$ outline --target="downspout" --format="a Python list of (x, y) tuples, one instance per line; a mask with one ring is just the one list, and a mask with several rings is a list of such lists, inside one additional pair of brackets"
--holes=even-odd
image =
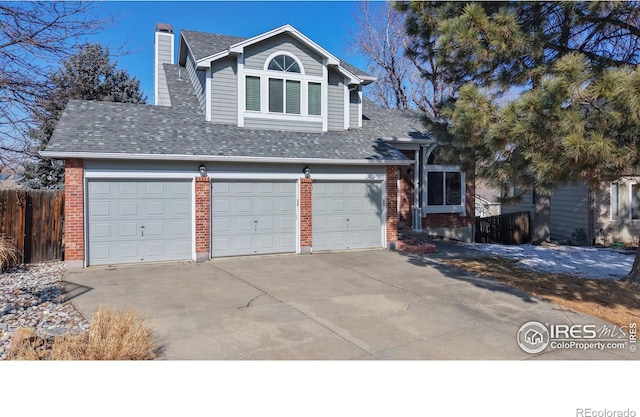
[(413, 219), (412, 223), (414, 231), (421, 232), (422, 230), (422, 210), (420, 204), (420, 166), (421, 168), (420, 160), (420, 156), (422, 148), (422, 144), (414, 153), (414, 192), (413, 215)]

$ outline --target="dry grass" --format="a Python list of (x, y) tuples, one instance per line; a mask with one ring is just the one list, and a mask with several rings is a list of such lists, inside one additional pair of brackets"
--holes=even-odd
[(21, 255), (20, 251), (16, 248), (15, 244), (15, 240), (9, 237), (5, 236), (0, 236), (0, 271), (4, 270), (5, 268), (13, 266), (17, 264), (21, 259)]
[(519, 267), (517, 261), (496, 257), (471, 259), (459, 259), (447, 261), (448, 264), (501, 281), (541, 298), (583, 313), (598, 317), (606, 321), (622, 326), (627, 326), (632, 322), (640, 322), (640, 288), (636, 285), (625, 282), (606, 280), (585, 279), (563, 274), (556, 274), (539, 272)]
[(39, 338), (32, 334), (17, 338), (17, 343), (12, 347), (8, 358), (16, 360), (148, 360), (156, 358), (159, 346), (150, 329), (146, 327), (133, 311), (120, 311), (109, 309), (101, 309), (93, 316), (88, 333), (76, 335), (66, 335), (47, 340)]

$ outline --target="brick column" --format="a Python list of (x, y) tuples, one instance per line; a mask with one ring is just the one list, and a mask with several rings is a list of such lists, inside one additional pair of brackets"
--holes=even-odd
[(300, 254), (308, 254), (312, 252), (312, 178), (301, 178), (300, 183)]
[(83, 176), (83, 160), (79, 159), (67, 159), (65, 162), (64, 181), (65, 205), (64, 213), (65, 251), (64, 258), (67, 268), (72, 269), (84, 268), (85, 251), (84, 238), (84, 208), (83, 204), (84, 200)]
[(209, 177), (195, 177), (195, 234), (196, 262), (201, 262), (209, 260), (211, 251), (210, 244), (211, 231), (210, 227), (211, 223), (211, 212), (210, 208), (211, 202), (211, 189)]
[(398, 215), (397, 194), (398, 166), (386, 166), (386, 231), (387, 247), (391, 249), (395, 249), (396, 242), (398, 238)]

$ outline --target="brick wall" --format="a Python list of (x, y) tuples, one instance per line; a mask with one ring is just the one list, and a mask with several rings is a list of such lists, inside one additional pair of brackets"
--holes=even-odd
[(397, 194), (398, 166), (386, 166), (386, 190), (387, 194), (386, 203), (386, 234), (387, 244), (391, 243), (393, 246), (398, 237), (398, 213)]
[(311, 250), (313, 238), (312, 233), (312, 178), (301, 178), (300, 183), (300, 241), (301, 253), (309, 253)]
[(208, 260), (210, 256), (210, 235), (211, 231), (210, 226), (211, 212), (210, 208), (211, 200), (211, 189), (209, 177), (195, 177), (195, 235), (196, 261), (200, 262)]
[(64, 224), (65, 234), (65, 261), (72, 267), (83, 267), (85, 250), (84, 245), (84, 213), (83, 202), (84, 198), (83, 193), (83, 160), (79, 159), (69, 159), (65, 161), (65, 172), (64, 176), (65, 192), (65, 220)]

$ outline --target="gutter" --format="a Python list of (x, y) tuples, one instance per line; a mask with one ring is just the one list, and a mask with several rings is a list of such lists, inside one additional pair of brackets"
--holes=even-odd
[(170, 160), (174, 161), (225, 162), (258, 163), (307, 164), (338, 165), (409, 165), (413, 162), (409, 159), (401, 160), (373, 159), (338, 159), (316, 158), (286, 158), (235, 156), (203, 155), (165, 154), (136, 154), (114, 153), (72, 152), (41, 151), (39, 154), (44, 157), (56, 159), (104, 159), (127, 160), (152, 160), (163, 161)]

